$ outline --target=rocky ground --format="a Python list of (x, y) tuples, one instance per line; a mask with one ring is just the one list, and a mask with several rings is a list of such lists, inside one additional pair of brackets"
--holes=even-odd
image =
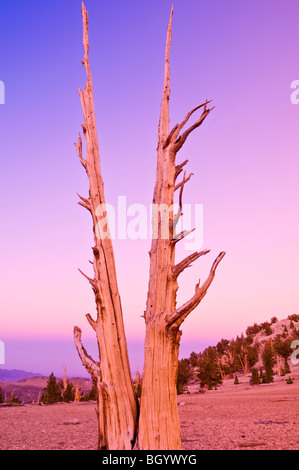
[(241, 449), (264, 450), (294, 450), (299, 448), (299, 380), (294, 380), (293, 384), (287, 386), (286, 381), (278, 381), (272, 384), (265, 384), (251, 387), (245, 377), (239, 385), (234, 385), (233, 380), (225, 381), (223, 386), (215, 391), (209, 391), (201, 395), (192, 394), (179, 397), (181, 424), (184, 449), (197, 450), (237, 450)]
[[(234, 385), (233, 380), (226, 380), (223, 385), (216, 390), (198, 393), (198, 384), (189, 385), (189, 393), (178, 396), (182, 434), (183, 450), (240, 450), (245, 449), (278, 450), (299, 449), (299, 377), (295, 374), (294, 384), (286, 385), (286, 378), (278, 377), (274, 383), (255, 386), (249, 386), (249, 376), (240, 376), (240, 385)], [(56, 450), (91, 450), (96, 449), (97, 439), (97, 429), (95, 403), (73, 403), (42, 406), (32, 405), (0, 408), (0, 450)]]

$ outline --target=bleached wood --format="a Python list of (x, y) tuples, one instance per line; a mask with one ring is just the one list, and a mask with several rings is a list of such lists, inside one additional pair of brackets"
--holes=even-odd
[(189, 265), (200, 257), (209, 253), (211, 251), (209, 250), (204, 250), (200, 252), (196, 252), (188, 256), (179, 263), (172, 268), (173, 276), (176, 278), (181, 273), (188, 267), (191, 266)]
[[(195, 252), (176, 264), (175, 257), (176, 244), (195, 229), (176, 234), (175, 230), (178, 219), (182, 214), (184, 185), (190, 180), (192, 173), (187, 177), (185, 171), (182, 182), (175, 183), (188, 160), (176, 165), (176, 156), (191, 133), (201, 125), (212, 110), (207, 107), (210, 101), (206, 101), (189, 112), (181, 123), (169, 130), (170, 72), (170, 52), (172, 33), (173, 7), (171, 11), (167, 32), (164, 68), (164, 80), (158, 134), (156, 177), (153, 198), (154, 206), (174, 208), (175, 191), (179, 190), (179, 212), (175, 216), (172, 209), (167, 220), (169, 236), (164, 238), (165, 224), (163, 212), (157, 211), (157, 237), (153, 237), (151, 245), (149, 279), (146, 309), (144, 313), (145, 327), (144, 364), (140, 413), (130, 371), (120, 298), (118, 288), (112, 242), (109, 237), (99, 238), (96, 230), (97, 224), (106, 218), (104, 190), (100, 161), (94, 106), (92, 77), (89, 60), (88, 13), (82, 3), (84, 57), (82, 61), (88, 78), (84, 90), (78, 90), (84, 119), (82, 126), (86, 150), (86, 158), (84, 158), (81, 134), (75, 145), (79, 160), (85, 169), (89, 180), (89, 198), (79, 196), (79, 204), (90, 211), (92, 218), (95, 245), (92, 249), (94, 257), (93, 262), (94, 277), (82, 273), (91, 285), (95, 296), (97, 319), (87, 313), (86, 318), (96, 334), (99, 350), (99, 362), (95, 361), (88, 355), (81, 342), (81, 330), (75, 326), (74, 337), (77, 350), (83, 364), (96, 380), (98, 396), (99, 449), (127, 450), (131, 448), (149, 450), (176, 450), (181, 448), (181, 438), (176, 389), (179, 347), (181, 335), (180, 326), (188, 315), (195, 309), (205, 295), (215, 275), (216, 269), (226, 253), (221, 253), (214, 262), (209, 275), (202, 287), (197, 284), (194, 297), (177, 309), (176, 301), (179, 275), (195, 261), (210, 251)], [(195, 123), (184, 131), (184, 127), (195, 112), (204, 108)], [(96, 211), (101, 206), (104, 211)]]
[(100, 364), (92, 359), (92, 357), (88, 354), (83, 345), (81, 340), (82, 334), (82, 332), (80, 328), (76, 327), (74, 329), (74, 337), (75, 345), (77, 349), (79, 356), (84, 366), (94, 379), (99, 379), (101, 375), (100, 368)]
[(179, 308), (172, 312), (168, 318), (167, 316), (167, 321), (169, 325), (173, 325), (175, 322), (179, 327), (186, 318), (198, 305), (206, 294), (215, 276), (216, 271), (217, 267), (226, 254), (225, 252), (221, 252), (214, 262), (210, 270), (209, 276), (201, 287), (197, 284), (195, 288), (195, 293), (193, 297)]
[[(175, 250), (176, 244), (194, 230), (183, 231), (179, 234), (175, 234), (175, 228), (182, 213), (183, 202), (182, 201), (184, 186), (190, 180), (192, 173), (187, 177), (185, 172), (182, 182), (176, 184), (176, 179), (182, 171), (188, 160), (176, 166), (176, 154), (180, 150), (190, 134), (202, 124), (211, 111), (207, 106), (211, 101), (207, 101), (191, 110), (180, 124), (176, 124), (169, 133), (170, 65), (170, 49), (172, 33), (173, 7), (167, 30), (164, 80), (158, 134), (156, 178), (153, 199), (153, 205), (173, 207), (175, 191), (179, 190), (179, 212), (175, 215), (170, 211), (169, 232), (169, 239), (162, 237), (163, 229), (162, 215), (158, 213), (158, 237), (152, 240), (150, 254), (150, 268), (146, 310), (144, 314), (146, 330), (144, 353), (144, 368), (142, 386), (138, 440), (140, 449), (165, 450), (171, 449), (176, 450), (181, 448), (181, 437), (177, 406), (177, 398), (176, 385), (178, 366), (178, 358), (181, 333), (179, 328), (186, 317), (195, 309), (206, 293), (214, 277), (216, 268), (224, 255), (222, 252), (212, 266), (209, 277), (201, 288), (197, 285), (195, 296), (178, 310), (176, 306), (176, 299), (178, 287), (177, 279), (180, 273), (201, 256), (207, 254), (209, 250), (194, 253), (177, 264), (175, 262)], [(184, 131), (184, 127), (195, 112), (202, 108), (204, 109), (196, 122)]]
[(178, 165), (176, 165), (175, 170), (175, 180), (176, 180), (179, 174), (183, 171), (183, 167), (188, 163), (188, 160), (185, 160), (184, 162)]
[[(93, 261), (94, 277), (92, 278), (79, 270), (87, 279), (91, 285), (95, 296), (97, 317), (95, 321), (89, 313), (86, 318), (96, 333), (100, 360), (98, 364), (99, 371), (96, 375), (97, 380), (98, 398), (99, 449), (128, 450), (134, 446), (137, 426), (138, 402), (135, 393), (130, 370), (120, 297), (118, 289), (112, 241), (110, 238), (99, 238), (95, 228), (102, 217), (97, 215), (97, 207), (105, 207), (104, 187), (101, 170), (93, 94), (93, 86), (89, 58), (88, 15), (84, 4), (82, 5), (84, 57), (82, 61), (86, 71), (87, 79), (84, 90), (79, 90), (79, 94), (83, 112), (84, 122), (82, 126), (86, 149), (86, 158), (83, 157), (81, 134), (75, 145), (79, 159), (86, 171), (89, 182), (89, 199), (79, 196), (81, 205), (90, 211), (92, 217), (95, 246), (93, 248), (94, 259)], [(75, 343), (83, 364), (87, 369), (93, 372), (91, 358), (85, 354), (80, 342), (78, 328), (75, 335)]]

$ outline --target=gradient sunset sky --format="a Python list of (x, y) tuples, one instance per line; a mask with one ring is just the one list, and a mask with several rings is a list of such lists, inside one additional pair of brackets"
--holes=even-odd
[[(139, 203), (150, 208), (155, 176), (157, 131), (163, 80), (166, 29), (172, 3), (174, 4), (173, 37), (171, 53), (171, 126), (181, 121), (190, 109), (208, 99), (213, 99), (215, 108), (202, 127), (192, 134), (178, 156), (179, 162), (189, 159), (187, 171), (195, 173), (184, 192), (184, 203), (204, 204), (203, 247), (211, 249), (211, 253), (198, 261), (181, 277), (178, 304), (189, 299), (199, 278), (204, 280), (214, 259), (220, 251), (227, 251), (208, 294), (182, 326), (181, 358), (223, 338), (231, 339), (253, 324), (298, 313), (299, 257), (299, 106), (291, 103), (291, 83), (299, 78), (299, 57), (298, 0), (188, 0), (114, 1), (86, 0), (90, 24), (90, 57), (93, 76), (102, 170), (107, 202), (116, 205), (119, 196), (126, 196), (127, 204)], [(92, 225), (89, 214), (77, 204), (77, 193), (87, 196), (88, 180), (76, 155), (74, 144), (83, 119), (77, 88), (84, 88), (81, 4), (80, 0), (10, 1), (1, 3), (0, 32), (0, 79), (5, 85), (5, 104), (0, 106), (1, 202), (1, 271), (0, 338), (5, 344), (5, 367), (62, 375), (65, 364), (70, 375), (85, 375), (72, 342), (73, 325), (81, 326), (87, 350), (96, 355), (95, 337), (84, 315), (95, 312), (92, 290), (77, 268), (91, 274)], [(114, 248), (132, 369), (142, 368), (143, 354), (144, 321), (141, 317), (145, 308), (148, 277), (150, 239), (144, 240), (114, 240)], [(179, 257), (187, 256), (180, 248)]]

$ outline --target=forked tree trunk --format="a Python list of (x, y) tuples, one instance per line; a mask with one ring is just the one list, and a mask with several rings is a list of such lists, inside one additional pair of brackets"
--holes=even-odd
[[(207, 279), (202, 285), (198, 282), (193, 297), (178, 309), (176, 303), (179, 275), (198, 258), (207, 254), (209, 250), (195, 252), (176, 264), (175, 259), (176, 244), (190, 232), (176, 233), (176, 226), (181, 215), (183, 191), (192, 174), (187, 177), (184, 171), (182, 182), (176, 183), (187, 161), (176, 165), (176, 156), (191, 132), (199, 127), (211, 111), (207, 101), (191, 110), (182, 122), (169, 131), (170, 70), (169, 61), (172, 27), (173, 7), (167, 31), (164, 85), (158, 134), (157, 165), (153, 204), (153, 217), (154, 229), (150, 254), (150, 271), (146, 310), (144, 315), (146, 327), (144, 351), (145, 359), (143, 375), (139, 422), (138, 417), (138, 404), (134, 391), (129, 366), (120, 299), (117, 285), (112, 243), (109, 237), (99, 236), (96, 229), (99, 225), (108, 229), (105, 210), (99, 210), (105, 203), (97, 139), (91, 75), (88, 57), (88, 15), (83, 4), (82, 14), (83, 18), (85, 55), (83, 61), (88, 79), (84, 90), (80, 94), (84, 117), (83, 131), (85, 136), (87, 158), (83, 158), (81, 137), (76, 145), (79, 158), (86, 170), (90, 184), (89, 199), (81, 198), (80, 204), (92, 212), (95, 240), (93, 267), (95, 275), (93, 279), (88, 278), (95, 293), (97, 312), (96, 321), (87, 315), (89, 322), (96, 332), (101, 362), (95, 362), (86, 352), (81, 342), (81, 330), (76, 327), (74, 331), (76, 347), (84, 365), (97, 380), (99, 396), (99, 448), (116, 450), (134, 448), (154, 450), (181, 449), (181, 436), (177, 405), (177, 394), (176, 387), (179, 349), (181, 333), (180, 327), (184, 320), (197, 306), (205, 295), (214, 277), (217, 266), (224, 256), (224, 251), (214, 261)], [(184, 131), (185, 126), (193, 114), (200, 108), (202, 112), (197, 121)], [(176, 215), (173, 211), (175, 192), (179, 194), (179, 210)]]

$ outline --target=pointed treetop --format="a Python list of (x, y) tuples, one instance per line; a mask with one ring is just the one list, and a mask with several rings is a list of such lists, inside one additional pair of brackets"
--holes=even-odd
[(173, 11), (174, 9), (172, 5), (167, 31), (166, 48), (165, 54), (164, 75), (164, 84), (160, 115), (159, 132), (159, 139), (161, 144), (165, 141), (169, 133), (169, 124), (170, 120), (169, 115), (169, 110), (170, 88), (170, 51), (172, 35), (172, 29)]

